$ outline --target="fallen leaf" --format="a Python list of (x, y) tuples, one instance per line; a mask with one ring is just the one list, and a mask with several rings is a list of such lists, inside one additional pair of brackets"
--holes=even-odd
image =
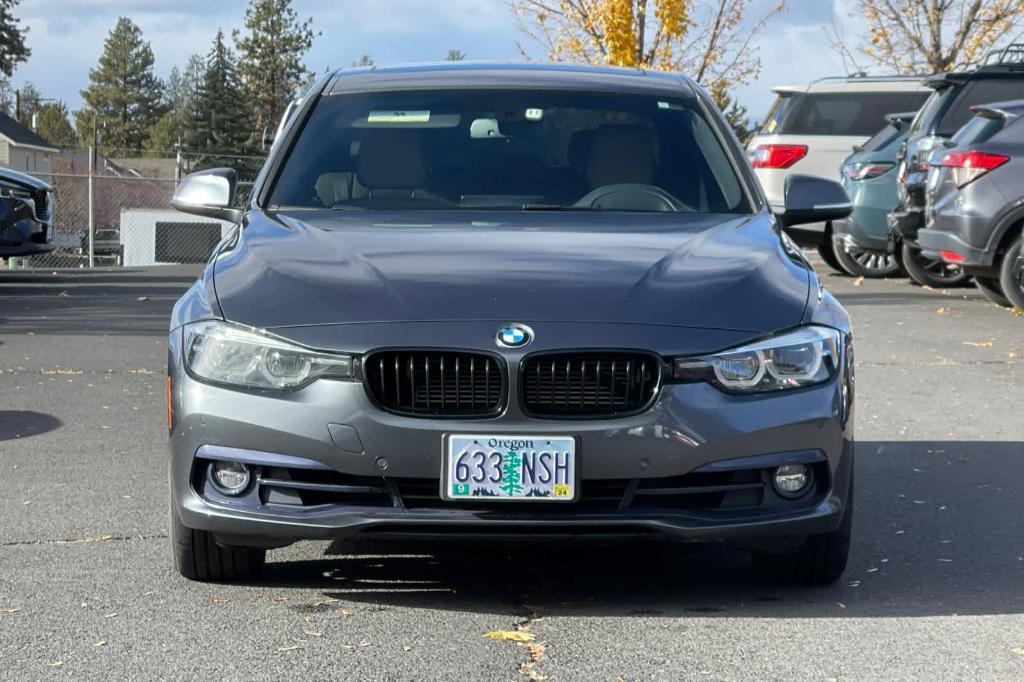
[(277, 595), (279, 596), (274, 596), (273, 595), (272, 600), (276, 602), (280, 602), (287, 601), (289, 597)]
[(299, 648), (299, 646), (297, 645), (290, 645), (286, 646), (280, 647), (276, 651), (282, 652), (295, 650)]
[(354, 650), (356, 647), (353, 645), (346, 645), (344, 644), (340, 647), (346, 650)]
[(61, 666), (65, 663), (61, 660), (62, 661), (56, 661), (52, 663), (49, 663), (50, 667), (57, 667)]
[(153, 371), (148, 369), (142, 368), (138, 368), (136, 369), (130, 369), (129, 372), (133, 374), (150, 375), (154, 373)]
[(322, 632), (310, 630), (303, 630), (304, 634), (311, 636), (319, 637), (322, 636)]
[(20, 611), (22, 609), (18, 608), (0, 608), (0, 613), (15, 613)]
[(1022, 648), (1017, 648), (1011, 649), (1012, 652), (1022, 656), (1024, 656), (1024, 647), (1020, 647)]
[(861, 276), (854, 280), (852, 284), (854, 286), (861, 286), (865, 279), (863, 276)]
[(846, 607), (846, 605), (844, 603), (840, 602), (836, 602), (839, 607), (843, 609), (847, 608)]
[(949, 308), (941, 307), (936, 311), (938, 315), (947, 315), (951, 312)]
[(225, 604), (231, 601), (231, 597), (223, 597), (215, 596), (210, 600), (215, 604)]
[(62, 292), (58, 293), (57, 297), (68, 297), (70, 296), (67, 291), (60, 291)]
[(966, 345), (978, 347), (993, 347), (993, 341), (973, 342), (966, 341), (968, 342), (963, 342), (963, 345)]
[(94, 643), (94, 647), (99, 647), (106, 646), (107, 642), (103, 640), (100, 640)]
[(147, 296), (141, 296), (136, 299), (140, 302), (144, 302), (149, 300), (149, 297)]
[(349, 617), (347, 616), (352, 616), (353, 614), (352, 610), (346, 608), (342, 608), (341, 611), (341, 615), (344, 616)]
[(117, 616), (118, 614), (117, 612), (114, 612), (106, 614), (103, 617), (106, 619), (112, 618)]
[(407, 645), (403, 646), (403, 651), (405, 651), (407, 652), (412, 650), (412, 648), (413, 647)]
[(1008, 357), (1012, 359), (1015, 359), (1019, 358), (1019, 353), (1014, 351), (1012, 351), (1008, 353)]
[(542, 643), (533, 642), (535, 643), (529, 643), (524, 645), (529, 652), (531, 661), (534, 662), (539, 662), (543, 659), (545, 652), (545, 645)]
[(499, 640), (503, 640), (519, 642), (532, 642), (536, 637), (533, 633), (518, 630), (514, 631), (498, 630), (500, 631), (491, 631), (484, 634), (483, 637)]

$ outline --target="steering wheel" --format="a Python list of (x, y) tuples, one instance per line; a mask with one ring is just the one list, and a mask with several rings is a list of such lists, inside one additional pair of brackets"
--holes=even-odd
[(613, 210), (669, 212), (693, 211), (693, 209), (659, 187), (647, 184), (631, 183), (619, 183), (598, 187), (587, 194), (575, 203), (574, 207)]

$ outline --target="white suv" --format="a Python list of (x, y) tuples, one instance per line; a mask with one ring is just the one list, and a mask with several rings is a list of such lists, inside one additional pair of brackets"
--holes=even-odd
[[(778, 96), (761, 128), (748, 144), (751, 163), (769, 201), (774, 206), (782, 206), (785, 181), (790, 174), (803, 174), (838, 179), (842, 161), (881, 128), (885, 125), (884, 115), (895, 112), (917, 111), (931, 91), (922, 84), (922, 77), (882, 77), (853, 76), (825, 78), (806, 85), (773, 87)], [(825, 261), (839, 270), (833, 252), (829, 225), (820, 223), (786, 229), (800, 245), (817, 247)]]

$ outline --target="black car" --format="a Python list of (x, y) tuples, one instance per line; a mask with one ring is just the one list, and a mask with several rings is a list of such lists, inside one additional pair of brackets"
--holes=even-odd
[(980, 104), (1024, 98), (1024, 65), (1019, 61), (1020, 51), (1011, 49), (1000, 53), (990, 62), (972, 71), (940, 74), (929, 78), (924, 82), (935, 90), (913, 121), (908, 138), (900, 150), (897, 177), (900, 205), (889, 216), (890, 232), (907, 273), (918, 283), (935, 287), (954, 286), (964, 283), (970, 278), (959, 266), (922, 254), (917, 241), (918, 231), (925, 225), (926, 181), (931, 153), (943, 144), (973, 116), (972, 107)]
[(1021, 226), (1024, 219), (1024, 125), (1020, 122), (1024, 111), (1024, 99), (975, 107), (975, 116), (952, 137), (951, 144), (933, 152), (927, 182), (927, 226), (918, 233), (919, 244), (926, 256), (957, 265), (974, 276), (978, 286), (989, 299), (1000, 305), (1024, 308), (1024, 263)]
[(318, 85), (295, 107), (245, 205), (234, 205), (236, 173), (225, 168), (183, 178), (173, 201), (177, 209), (239, 224), (216, 249), (203, 276), (175, 305), (170, 326), (168, 375), (172, 546), (180, 573), (201, 580), (249, 579), (260, 570), (267, 550), (307, 538), (339, 538), (358, 534), (559, 538), (584, 535), (659, 536), (685, 541), (729, 541), (754, 552), (759, 568), (803, 582), (832, 582), (842, 573), (849, 547), (853, 486), (853, 342), (849, 317), (781, 229), (783, 225), (845, 218), (851, 203), (838, 182), (806, 176), (788, 177), (783, 218), (773, 216), (737, 140), (703, 88), (679, 74), (588, 66), (449, 64), (340, 71)]
[(53, 241), (53, 190), (48, 184), (34, 177), (10, 169), (0, 168), (0, 258), (20, 257), (51, 251), (55, 248)]

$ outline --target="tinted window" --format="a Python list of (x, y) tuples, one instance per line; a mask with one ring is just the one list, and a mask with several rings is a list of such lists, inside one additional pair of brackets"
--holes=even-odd
[(1001, 117), (994, 117), (974, 116), (961, 128), (953, 135), (952, 140), (958, 144), (979, 144), (986, 141), (1003, 129), (1006, 120)]
[(733, 162), (695, 101), (665, 97), (571, 91), (474, 90), (394, 92), (328, 96), (320, 98), (277, 178), (270, 205), (364, 210), (497, 209), (547, 209), (563, 207), (634, 211), (749, 212), (749, 207)]
[(786, 93), (778, 96), (769, 111), (760, 129), (760, 134), (770, 135), (776, 133), (779, 126), (784, 117), (786, 112), (793, 100), (793, 95)]
[(886, 126), (876, 133), (865, 143), (860, 147), (860, 151), (869, 152), (880, 150), (885, 148), (898, 141), (902, 137), (902, 132), (891, 124), (887, 124)]
[(950, 87), (936, 90), (929, 96), (915, 117), (910, 130), (911, 133), (917, 133), (922, 131), (932, 123), (938, 115), (947, 98), (953, 94), (956, 88)]
[(963, 88), (956, 100), (943, 116), (937, 128), (937, 133), (946, 136), (951, 135), (968, 121), (974, 115), (970, 108), (975, 105), (993, 103), (1024, 98), (1024, 79), (1008, 78), (990, 79), (976, 79)]
[(810, 93), (803, 96), (791, 107), (780, 127), (779, 134), (806, 135), (868, 136), (877, 131), (884, 122), (884, 117), (887, 113), (916, 110), (924, 101), (928, 93), (924, 92), (910, 93), (848, 92), (844, 93)]

